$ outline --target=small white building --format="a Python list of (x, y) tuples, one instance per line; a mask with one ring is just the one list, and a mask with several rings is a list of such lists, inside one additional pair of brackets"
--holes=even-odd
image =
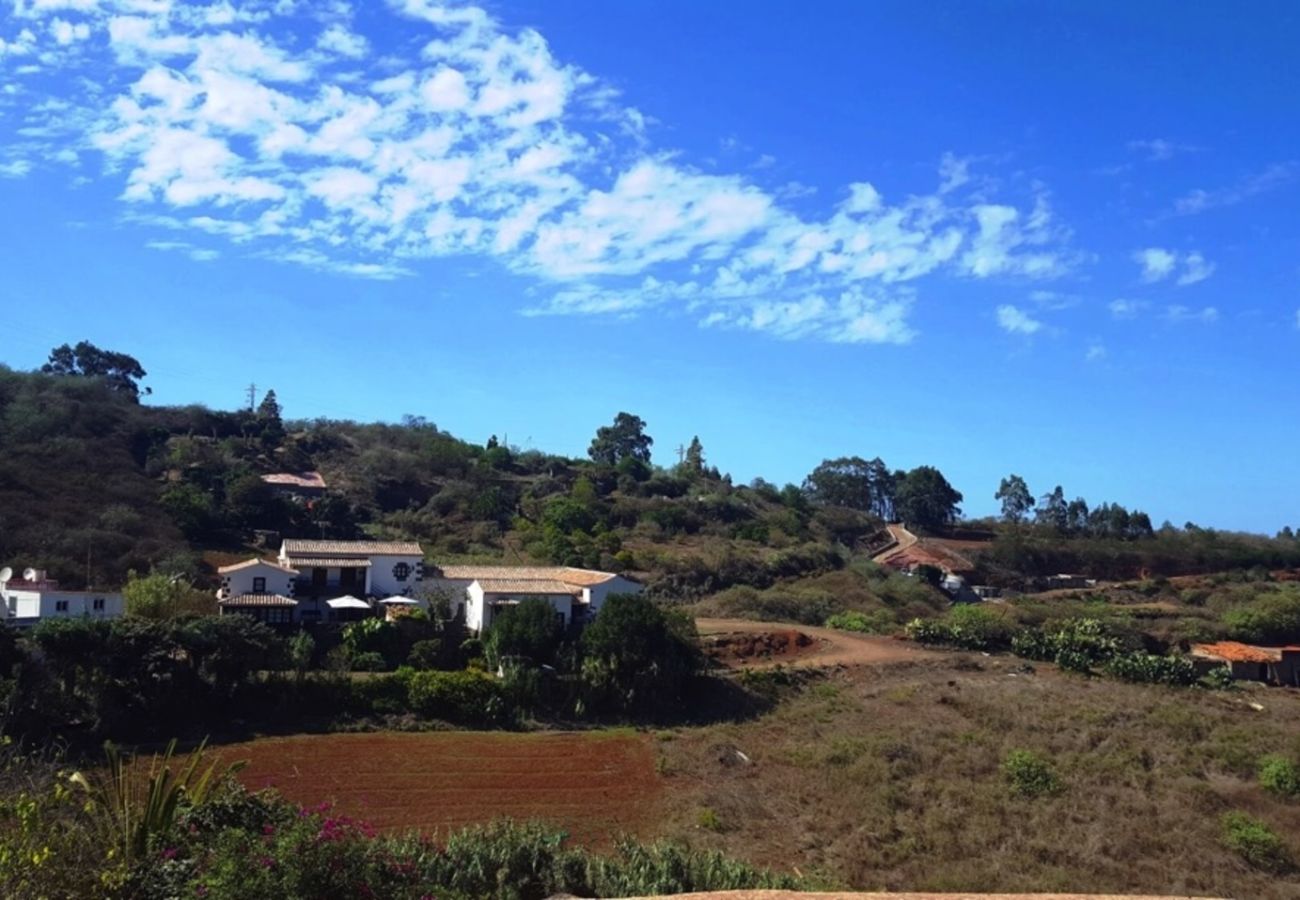
[(7, 624), (19, 627), (32, 626), (44, 620), (56, 618), (85, 618), (108, 619), (123, 616), (125, 609), (124, 597), (119, 592), (63, 590), (41, 570), (27, 569), (21, 578), (14, 579), (10, 568), (0, 569), (0, 598), (3, 602)]
[(448, 590), (452, 595), (452, 615), (463, 615), (467, 628), (480, 633), (490, 628), (493, 618), (503, 610), (531, 597), (539, 597), (550, 603), (564, 626), (586, 624), (594, 617), (610, 595), (624, 593), (634, 594), (642, 591), (642, 585), (621, 575), (571, 567), (539, 567), (453, 565), (436, 568), (431, 574), (429, 586)]
[(221, 614), (241, 613), (271, 624), (284, 624), (298, 620), (298, 603), (294, 596), (298, 571), (264, 559), (251, 559), (243, 562), (218, 568), (221, 584), (217, 594), (218, 606)]

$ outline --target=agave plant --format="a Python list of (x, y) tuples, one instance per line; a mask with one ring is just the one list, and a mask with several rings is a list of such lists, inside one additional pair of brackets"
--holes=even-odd
[(188, 806), (200, 806), (223, 779), (244, 767), (242, 762), (232, 764), (221, 770), (219, 757), (205, 760), (206, 740), (193, 750), (186, 759), (173, 766), (177, 741), (172, 739), (162, 754), (155, 754), (146, 775), (111, 742), (105, 742), (106, 768), (102, 774), (77, 772), (70, 776), (70, 781), (85, 791), (93, 807), (98, 813), (109, 836), (113, 854), (128, 864), (146, 853), (155, 840), (171, 831), (183, 801)]

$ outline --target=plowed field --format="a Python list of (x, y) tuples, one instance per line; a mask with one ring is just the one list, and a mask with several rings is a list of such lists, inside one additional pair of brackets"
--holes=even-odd
[(262, 739), (221, 748), (223, 760), (248, 760), (239, 778), (250, 790), (274, 786), (288, 799), (308, 807), (330, 801), (337, 812), (358, 818), (383, 831), (417, 829), (430, 835), (502, 817), (545, 820), (565, 829), (576, 843), (607, 844), (620, 833), (635, 834), (655, 818), (661, 787), (654, 765), (654, 752), (647, 737), (623, 733), (518, 734), (451, 732), (312, 735)]

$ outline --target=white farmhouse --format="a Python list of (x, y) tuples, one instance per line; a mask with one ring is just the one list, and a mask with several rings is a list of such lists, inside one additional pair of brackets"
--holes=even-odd
[(449, 591), (452, 596), (452, 615), (463, 614), (467, 629), (481, 633), (489, 628), (494, 618), (504, 609), (533, 597), (540, 597), (554, 607), (558, 619), (564, 626), (585, 624), (593, 618), (610, 595), (625, 593), (633, 594), (642, 592), (642, 585), (621, 575), (569, 567), (539, 567), (450, 565), (434, 569), (428, 582), (431, 586)]
[(282, 544), (279, 556), (280, 564), (298, 571), (297, 595), (300, 599), (329, 595), (352, 594), (361, 597), (407, 596), (420, 587), (424, 576), (424, 558), (422, 549), (417, 542), (286, 539)]
[(41, 570), (27, 569), (19, 579), (13, 578), (10, 568), (0, 569), (0, 599), (4, 603), (5, 618), (10, 625), (21, 627), (34, 625), (43, 620), (55, 618), (86, 618), (107, 619), (123, 616), (125, 606), (122, 594), (116, 592), (63, 590)]

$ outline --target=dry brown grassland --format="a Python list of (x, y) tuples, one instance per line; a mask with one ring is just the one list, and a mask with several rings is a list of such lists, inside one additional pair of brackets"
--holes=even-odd
[[(750, 722), (658, 733), (656, 767), (666, 780), (668, 815), (664, 830), (759, 864), (820, 876), (829, 884), (866, 890), (1057, 891), (1182, 894), (1277, 900), (1300, 897), (1300, 876), (1269, 874), (1252, 868), (1223, 844), (1221, 815), (1242, 809), (1270, 825), (1300, 857), (1300, 804), (1267, 794), (1255, 781), (1256, 763), (1267, 753), (1300, 756), (1300, 692), (1261, 689), (1224, 692), (1139, 686), (1065, 675), (1043, 665), (1030, 674), (1017, 659), (954, 654), (916, 663), (799, 675), (802, 686), (777, 688), (783, 698), (772, 711)], [(1014, 795), (1001, 768), (1008, 752), (1031, 750), (1049, 761), (1061, 783), (1056, 793), (1029, 798)], [(751, 676), (778, 682), (780, 673)]]

